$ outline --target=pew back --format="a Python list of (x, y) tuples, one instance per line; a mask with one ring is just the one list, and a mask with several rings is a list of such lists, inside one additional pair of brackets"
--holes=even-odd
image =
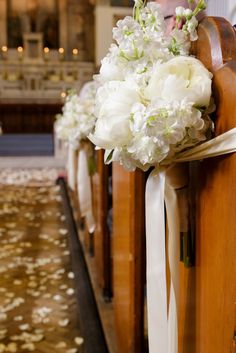
[[(213, 353), (231, 352), (235, 327), (236, 275), (236, 259), (235, 255), (236, 241), (236, 221), (235, 217), (236, 195), (235, 179), (236, 175), (236, 154), (206, 160), (198, 164), (190, 164), (191, 185), (193, 189), (191, 193), (195, 195), (196, 215), (196, 264), (194, 268), (188, 269), (181, 268), (181, 285), (180, 322), (180, 352), (202, 353), (215, 352)], [(216, 136), (236, 126), (236, 60), (236, 36), (234, 30), (228, 22), (220, 18), (205, 18), (199, 26), (199, 40), (193, 45), (193, 52), (214, 74), (213, 89), (216, 106), (215, 119), (215, 132)]]

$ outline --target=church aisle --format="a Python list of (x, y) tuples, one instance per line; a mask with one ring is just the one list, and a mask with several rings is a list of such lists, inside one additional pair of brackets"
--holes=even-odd
[(40, 179), (40, 173), (35, 172), (34, 176), (38, 176), (38, 180), (30, 180), (29, 173), (22, 172), (14, 180), (14, 184), (9, 184), (9, 179), (5, 174), (0, 176), (0, 306), (0, 352), (23, 352), (34, 351), (39, 353), (62, 352), (67, 353), (84, 352), (83, 338), (81, 336), (78, 322), (75, 291), (74, 275), (72, 271), (68, 243), (68, 231), (66, 226), (59, 186), (55, 186), (55, 173), (51, 173), (48, 179), (44, 176)]

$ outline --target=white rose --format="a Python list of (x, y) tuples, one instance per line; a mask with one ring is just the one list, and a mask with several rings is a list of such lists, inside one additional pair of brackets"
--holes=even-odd
[(180, 101), (184, 99), (188, 102), (190, 102), (199, 107), (206, 107), (209, 105), (211, 96), (211, 81), (212, 75), (204, 66), (200, 61), (192, 57), (186, 57), (178, 56), (163, 64), (159, 64), (154, 67), (153, 73), (149, 83), (145, 91), (145, 96), (153, 102), (158, 99), (163, 99), (169, 101), (173, 101), (175, 100)]
[(130, 115), (133, 104), (139, 101), (139, 95), (137, 87), (133, 81), (111, 81), (99, 88), (96, 96), (95, 115), (98, 118), (95, 127), (95, 131), (93, 135), (89, 135), (89, 139), (96, 145), (102, 148), (109, 149), (125, 146), (131, 138), (130, 123)]

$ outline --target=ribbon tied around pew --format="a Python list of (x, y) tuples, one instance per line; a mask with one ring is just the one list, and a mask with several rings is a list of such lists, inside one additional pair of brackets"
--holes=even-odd
[[(180, 248), (179, 240), (180, 228), (178, 203), (176, 190), (185, 186), (187, 182), (186, 176), (187, 174), (183, 162), (195, 161), (236, 152), (236, 127), (216, 137), (189, 150), (181, 153), (174, 159), (170, 165), (165, 165), (155, 168), (149, 176), (147, 181), (146, 190), (146, 230), (147, 264), (147, 299), (149, 342), (149, 353), (178, 353), (178, 313), (179, 291), (179, 270)], [(170, 292), (168, 301), (166, 270), (167, 261), (169, 262), (170, 276)], [(166, 229), (168, 229), (168, 249), (166, 249)]]

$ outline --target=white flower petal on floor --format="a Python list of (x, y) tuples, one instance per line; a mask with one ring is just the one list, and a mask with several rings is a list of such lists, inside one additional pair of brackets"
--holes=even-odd
[(70, 296), (74, 294), (74, 292), (75, 292), (73, 288), (68, 288), (66, 292), (68, 296), (69, 294)]
[(65, 327), (69, 324), (70, 320), (66, 318), (66, 319), (59, 320), (58, 324), (59, 324), (60, 327)]
[(10, 342), (12, 343), (9, 343), (6, 347), (5, 351), (8, 352), (13, 352), (11, 353), (17, 352), (17, 344), (14, 342)]
[(23, 316), (15, 316), (14, 319), (14, 321), (22, 321), (23, 320)]
[(5, 321), (7, 318), (7, 314), (5, 313), (1, 313), (0, 311), (0, 322), (3, 321)]
[(19, 326), (19, 329), (22, 331), (26, 331), (30, 329), (30, 325), (27, 323), (25, 324), (23, 324)]
[(62, 349), (67, 347), (67, 346), (66, 342), (62, 341), (60, 342), (56, 345), (57, 350), (58, 349)]
[(6, 345), (2, 343), (0, 343), (0, 353), (2, 353), (6, 351)]
[(68, 232), (68, 230), (66, 229), (59, 229), (59, 234), (64, 235), (66, 235)]
[(22, 345), (21, 344), (21, 348), (24, 350), (33, 351), (35, 351), (36, 348), (35, 347), (34, 343), (26, 343)]
[(74, 353), (78, 352), (77, 348), (73, 348), (65, 351), (67, 352), (65, 353)]
[(84, 339), (81, 337), (75, 337), (75, 339), (74, 340), (77, 345), (82, 345), (84, 343)]

